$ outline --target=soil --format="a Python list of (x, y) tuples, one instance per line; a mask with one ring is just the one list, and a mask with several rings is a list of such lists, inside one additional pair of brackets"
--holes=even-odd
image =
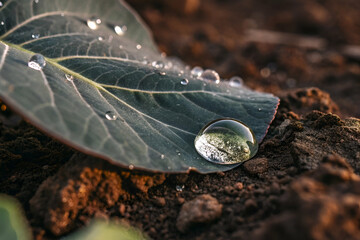
[[(159, 174), (121, 169), (101, 160), (84, 155), (48, 137), (21, 119), (9, 109), (1, 108), (0, 122), (0, 192), (16, 197), (21, 202), (36, 239), (57, 239), (68, 234), (85, 225), (95, 217), (125, 222), (140, 229), (154, 239), (358, 239), (360, 235), (360, 122), (360, 94), (360, 56), (356, 51), (360, 42), (360, 2), (356, 0), (332, 0), (254, 1), (206, 0), (158, 1), (130, 0), (132, 5), (148, 23), (161, 50), (172, 56), (177, 56), (192, 66), (198, 65), (217, 70), (224, 78), (239, 75), (249, 87), (262, 91), (271, 92), (280, 97), (281, 101), (277, 114), (256, 156), (239, 167), (228, 172), (203, 175), (193, 172), (186, 174)], [(255, 33), (268, 37), (255, 39), (250, 35)], [(314, 37), (309, 45), (306, 37)]]

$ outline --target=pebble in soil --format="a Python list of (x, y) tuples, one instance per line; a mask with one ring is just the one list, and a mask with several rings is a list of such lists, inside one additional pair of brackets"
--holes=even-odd
[(258, 144), (254, 135), (251, 129), (243, 123), (234, 119), (220, 119), (209, 123), (199, 132), (195, 139), (195, 147), (197, 151), (202, 157), (211, 162), (219, 164), (234, 164), (243, 162), (249, 159), (255, 155), (258, 149)]

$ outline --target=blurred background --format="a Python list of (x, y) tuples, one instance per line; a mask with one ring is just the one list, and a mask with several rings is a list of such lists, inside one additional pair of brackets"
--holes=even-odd
[[(325, 108), (320, 110), (337, 113), (343, 117), (349, 116), (360, 117), (360, 54), (360, 0), (354, 0), (198, 0), (126, 0), (129, 4), (139, 12), (152, 31), (160, 50), (171, 56), (177, 56), (192, 67), (197, 66), (214, 69), (219, 72), (221, 78), (229, 78), (235, 75), (242, 77), (246, 85), (257, 90), (271, 92), (279, 96), (289, 91), (297, 90), (296, 94), (307, 95), (307, 101), (312, 98), (318, 99), (321, 94), (321, 101), (335, 101), (333, 105), (329, 110), (328, 103), (324, 103)], [(304, 105), (313, 103), (299, 103), (304, 110)], [(308, 89), (313, 86), (320, 89)], [(331, 99), (325, 94), (330, 93)], [(300, 87), (304, 91), (297, 91)]]

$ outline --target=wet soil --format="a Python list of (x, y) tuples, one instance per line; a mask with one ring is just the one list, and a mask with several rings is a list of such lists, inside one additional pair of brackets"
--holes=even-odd
[[(260, 91), (272, 92), (281, 98), (278, 112), (255, 158), (228, 172), (203, 175), (197, 173), (168, 175), (121, 169), (101, 160), (84, 155), (48, 137), (16, 116), (10, 109), (1, 108), (0, 122), (0, 192), (14, 196), (21, 202), (36, 239), (57, 239), (85, 225), (94, 217), (124, 221), (139, 228), (154, 239), (358, 239), (360, 232), (360, 119), (360, 94), (360, 57), (355, 50), (348, 52), (349, 46), (360, 46), (359, 4), (358, 0), (287, 1), (245, 0), (241, 1), (217, 0), (160, 1), (133, 0), (129, 1), (149, 25), (161, 50), (170, 55), (177, 56), (193, 67), (197, 65), (215, 69), (225, 78), (237, 75), (243, 77), (245, 84)], [(259, 39), (253, 37), (254, 32), (268, 37)], [(305, 44), (307, 37), (314, 37), (310, 44)], [(283, 32), (293, 34), (290, 38)], [(299, 41), (289, 41), (295, 37)]]

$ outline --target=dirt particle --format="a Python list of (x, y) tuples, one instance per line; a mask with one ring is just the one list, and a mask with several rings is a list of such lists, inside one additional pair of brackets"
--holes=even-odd
[(260, 174), (261, 174), (267, 171), (268, 167), (268, 159), (266, 158), (255, 158), (247, 161), (243, 164), (244, 170), (253, 175)]
[(199, 224), (203, 224), (211, 222), (215, 220), (221, 216), (222, 212), (222, 204), (218, 203), (217, 199), (208, 194), (204, 194), (199, 196), (192, 200), (183, 204), (179, 214), (176, 222), (176, 226), (179, 231), (184, 233), (189, 230), (193, 226)]

